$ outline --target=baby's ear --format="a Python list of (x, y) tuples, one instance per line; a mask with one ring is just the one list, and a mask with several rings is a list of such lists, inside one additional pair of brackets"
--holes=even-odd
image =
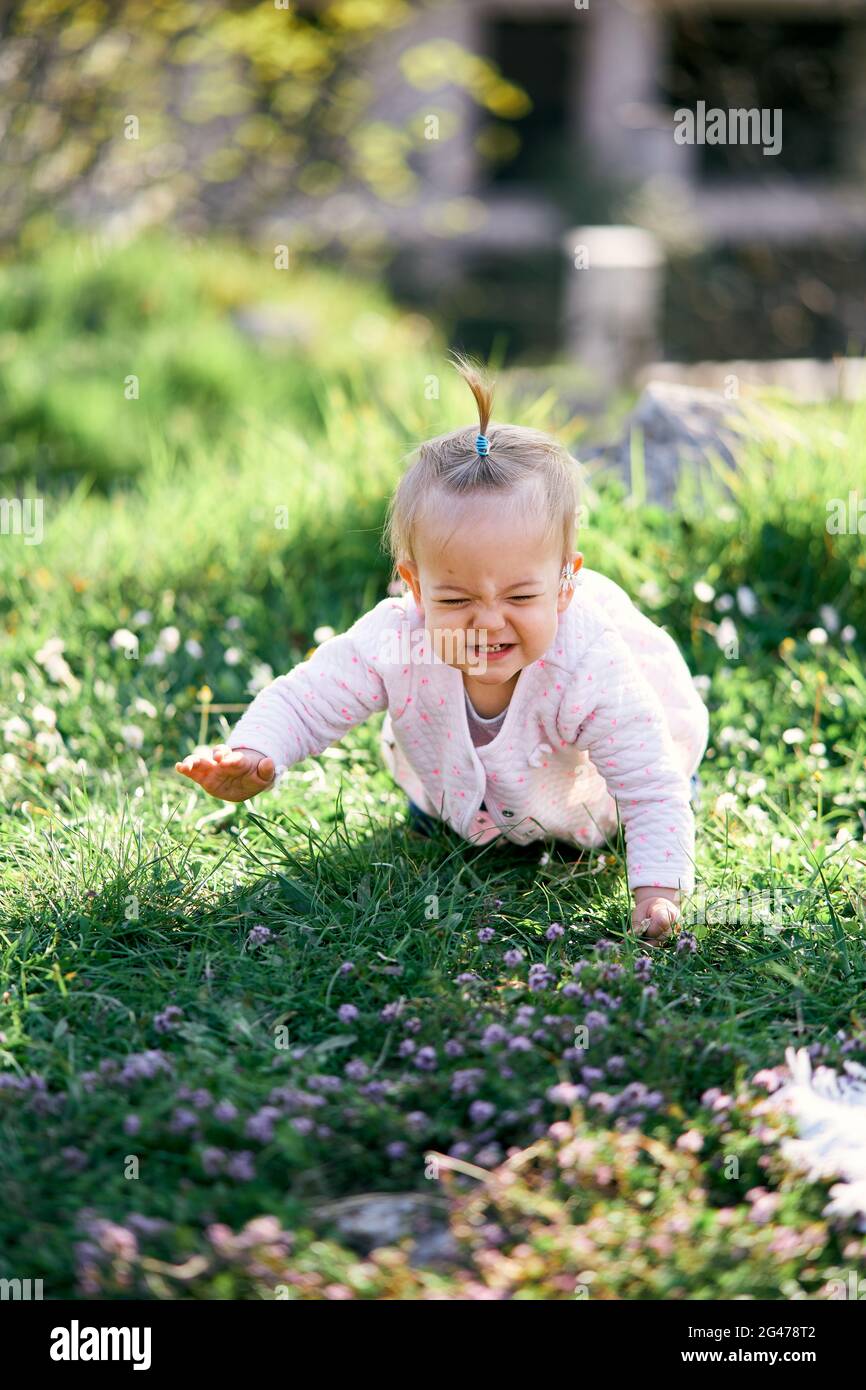
[(417, 567), (411, 560), (410, 562), (402, 563), (397, 566), (397, 570), (404, 582), (408, 584), (417, 605), (421, 607), (421, 591)]

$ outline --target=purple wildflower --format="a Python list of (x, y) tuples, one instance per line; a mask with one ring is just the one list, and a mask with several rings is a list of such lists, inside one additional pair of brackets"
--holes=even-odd
[(163, 1034), (173, 1031), (177, 1025), (177, 1021), (181, 1019), (183, 1015), (182, 1011), (177, 1005), (169, 1005), (164, 1011), (153, 1016), (152, 1022), (155, 1032)]
[(235, 1181), (252, 1181), (255, 1177), (255, 1170), (254, 1157), (251, 1151), (243, 1150), (232, 1155), (227, 1164), (226, 1169), (227, 1175)]
[(469, 1114), (472, 1123), (476, 1125), (482, 1125), (488, 1122), (496, 1112), (496, 1106), (490, 1102), (478, 1099), (472, 1102), (469, 1108)]

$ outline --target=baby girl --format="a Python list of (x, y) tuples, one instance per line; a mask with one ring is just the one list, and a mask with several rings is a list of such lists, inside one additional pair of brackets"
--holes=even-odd
[(635, 930), (651, 942), (668, 937), (679, 916), (680, 893), (693, 893), (695, 828), (689, 789), (707, 744), (709, 719), (674, 640), (639, 611), (616, 583), (584, 567), (575, 546), (579, 495), (578, 464), (552, 437), (532, 429), (490, 422), (493, 389), (479, 369), (460, 357), (456, 363), (477, 401), (480, 427), (460, 429), (421, 444), (391, 499), (386, 536), (405, 593), (382, 600), (344, 633), (322, 642), (313, 655), (259, 693), (224, 745), (175, 765), (215, 797), (240, 802), (273, 785), (280, 771), (334, 744), (352, 727), (382, 710), (381, 751), (387, 767), (409, 797), (409, 813), (423, 826), (440, 819), (475, 845), (497, 838), (521, 844), (549, 836), (583, 849), (602, 846), (623, 824)]

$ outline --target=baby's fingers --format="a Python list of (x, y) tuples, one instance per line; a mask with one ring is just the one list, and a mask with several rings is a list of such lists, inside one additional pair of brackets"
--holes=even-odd
[(184, 760), (175, 763), (175, 770), (179, 773), (198, 781), (216, 766), (210, 755), (206, 753), (195, 753), (187, 756)]

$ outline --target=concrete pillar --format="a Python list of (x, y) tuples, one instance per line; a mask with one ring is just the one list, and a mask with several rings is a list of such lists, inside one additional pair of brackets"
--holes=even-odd
[(564, 307), (564, 340), (566, 352), (607, 391), (630, 384), (637, 370), (659, 356), (659, 326), (663, 280), (664, 255), (657, 239), (645, 229), (628, 226), (581, 226), (570, 231), (563, 246), (569, 259)]

